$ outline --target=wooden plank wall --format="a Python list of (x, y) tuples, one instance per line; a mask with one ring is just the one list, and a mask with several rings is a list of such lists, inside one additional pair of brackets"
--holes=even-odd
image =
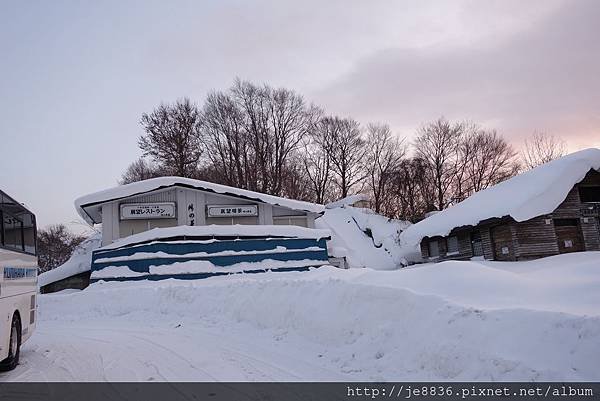
[[(494, 260), (507, 261), (511, 261), (516, 259), (514, 243), (514, 231), (512, 228), (512, 223), (504, 223), (506, 224), (495, 225), (490, 228), (493, 252), (494, 252)], [(507, 250), (507, 253), (504, 253), (503, 250)]]
[(559, 253), (554, 227), (551, 220), (549, 224), (545, 222), (550, 218), (547, 216), (540, 216), (524, 222), (518, 222), (515, 224), (516, 230), (516, 240), (518, 243), (518, 250), (516, 254), (516, 258), (521, 260), (526, 259), (531, 259), (544, 256), (555, 255)]
[(588, 251), (600, 251), (600, 221), (598, 217), (588, 217), (583, 219), (581, 226), (584, 241), (585, 249)]
[(594, 171), (590, 171), (583, 180), (572, 188), (565, 199), (551, 215), (552, 218), (579, 218), (580, 225), (585, 247), (589, 251), (596, 251), (600, 250), (600, 227), (598, 217), (582, 217), (582, 210), (587, 204), (581, 202), (579, 195), (579, 186), (588, 186), (586, 185), (600, 186), (600, 173)]
[(483, 226), (485, 227), (480, 227), (480, 231), (481, 235), (484, 254), (484, 259), (489, 260), (494, 260), (494, 253), (491, 235), (489, 226)]
[(434, 240), (438, 241), (439, 246), (440, 256), (437, 258), (432, 259), (432, 261), (455, 260), (460, 260), (472, 258), (472, 251), (470, 237), (470, 230), (462, 230), (452, 234), (449, 236), (457, 236), (459, 249), (457, 253), (447, 254), (447, 246), (446, 237), (438, 236), (422, 240), (420, 246), (422, 258), (427, 262), (429, 259), (429, 242)]

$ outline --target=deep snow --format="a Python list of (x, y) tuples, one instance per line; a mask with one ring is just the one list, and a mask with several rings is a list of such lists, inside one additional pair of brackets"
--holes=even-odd
[(464, 226), (476, 225), (481, 221), (491, 218), (511, 217), (515, 220), (521, 222), (542, 215), (551, 213), (560, 205), (574, 185), (581, 181), (591, 169), (600, 170), (600, 149), (590, 148), (573, 153), (539, 166), (477, 193), (457, 204), (435, 214), (413, 225), (401, 234), (402, 246), (413, 246), (418, 244), (422, 238), (440, 235), (444, 236), (449, 234), (453, 228)]
[(370, 267), (380, 270), (393, 270), (407, 264), (407, 260), (414, 261), (420, 259), (420, 254), (416, 247), (408, 247), (400, 248), (399, 243), (399, 234), (412, 224), (408, 222), (390, 219), (368, 209), (345, 206), (343, 207), (329, 208), (314, 222), (317, 228), (329, 230), (332, 238), (327, 242), (329, 255), (335, 257), (345, 257), (349, 267), (354, 268)]
[(531, 380), (600, 381), (600, 252), (587, 252), (527, 262), (445, 262), (391, 271), (324, 267), (307, 272), (244, 274), (193, 281), (164, 280), (160, 282), (96, 283), (86, 290), (40, 295), (38, 331), (23, 348), (21, 364), (15, 371), (0, 375), (0, 380), (342, 380)]

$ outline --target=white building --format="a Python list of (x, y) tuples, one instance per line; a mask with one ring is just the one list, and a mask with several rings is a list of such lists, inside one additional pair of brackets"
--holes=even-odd
[(156, 228), (180, 226), (229, 225), (288, 225), (314, 228), (314, 220), (324, 211), (324, 206), (307, 202), (293, 200), (203, 181), (178, 177), (161, 177), (120, 186), (81, 197), (75, 201), (76, 208), (81, 217), (91, 224), (102, 224), (102, 246), (108, 245), (122, 238)]

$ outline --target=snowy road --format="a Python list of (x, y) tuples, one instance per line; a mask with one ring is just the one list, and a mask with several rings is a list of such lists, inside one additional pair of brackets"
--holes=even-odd
[(298, 349), (276, 339), (248, 338), (247, 333), (224, 332), (218, 328), (209, 326), (189, 328), (183, 326), (149, 325), (141, 328), (138, 324), (124, 325), (120, 323), (118, 329), (109, 329), (101, 326), (44, 322), (33, 337), (22, 349), (21, 363), (14, 372), (0, 374), (0, 380), (7, 381), (264, 381), (344, 380), (342, 376), (326, 369), (319, 364), (319, 351), (307, 349), (308, 344)]

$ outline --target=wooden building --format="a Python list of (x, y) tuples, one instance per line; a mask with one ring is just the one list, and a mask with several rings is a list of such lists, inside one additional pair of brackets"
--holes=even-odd
[(426, 261), (439, 261), (451, 259), (464, 260), (474, 258), (482, 258), (487, 260), (510, 261), (525, 260), (571, 252), (588, 251), (600, 251), (600, 171), (600, 149), (589, 149), (539, 167), (503, 183), (474, 195), (468, 199), (411, 227), (412, 235), (418, 238), (422, 258)]

